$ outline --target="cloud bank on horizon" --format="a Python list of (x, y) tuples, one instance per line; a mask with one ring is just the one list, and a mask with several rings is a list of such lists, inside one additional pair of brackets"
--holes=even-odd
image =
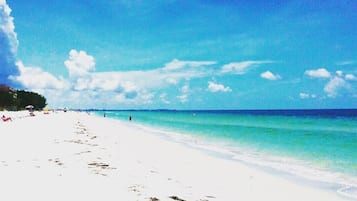
[(13, 20), (15, 20), (11, 16), (11, 8), (6, 4), (5, 0), (0, 0), (0, 65), (1, 69), (0, 74), (0, 79), (2, 84), (15, 85), (9, 78), (9, 76), (18, 75), (18, 69), (15, 64), (16, 60), (16, 55), (18, 44), (17, 36), (14, 30), (15, 28)]
[[(344, 56), (340, 59), (330, 62), (329, 67), (320, 67), (327, 64), (325, 60), (312, 61), (308, 63), (301, 61), (296, 62), (288, 55), (278, 55), (262, 53), (257, 46), (264, 50), (265, 46), (258, 40), (249, 39), (237, 30), (237, 36), (224, 35), (239, 41), (232, 40), (227, 43), (223, 42), (226, 49), (218, 49), (216, 38), (191, 39), (196, 37), (191, 33), (187, 36), (179, 29), (179, 36), (171, 33), (173, 37), (188, 37), (194, 45), (202, 46), (208, 49), (190, 49), (190, 54), (196, 55), (198, 60), (193, 56), (182, 56), (190, 59), (175, 59), (179, 54), (176, 49), (185, 49), (188, 41), (178, 44), (169, 40), (170, 49), (166, 49), (166, 45), (162, 45), (163, 50), (153, 50), (159, 55), (166, 55), (164, 63), (156, 64), (151, 59), (143, 63), (137, 59), (138, 63), (136, 67), (106, 67), (105, 59), (118, 54), (108, 47), (107, 53), (103, 48), (99, 51), (90, 48), (92, 42), (85, 40), (91, 53), (86, 49), (72, 47), (54, 58), (62, 63), (55, 66), (52, 61), (27, 66), (27, 61), (34, 62), (33, 56), (28, 54), (17, 54), (22, 48), (15, 31), (14, 19), (11, 15), (12, 10), (5, 0), (0, 0), (0, 83), (35, 91), (45, 95), (51, 107), (96, 108), (158, 108), (193, 109), (261, 109), (292, 108), (330, 108), (334, 107), (343, 108), (357, 107), (357, 93), (356, 89), (357, 77), (357, 58), (350, 55)], [(207, 15), (217, 12), (214, 6), (226, 8), (231, 5), (215, 5), (211, 7), (207, 6)], [(240, 53), (230, 53), (232, 43)], [(216, 45), (214, 48), (215, 54), (209, 53), (212, 42)], [(277, 47), (276, 51), (282, 51), (286, 44)], [(50, 48), (61, 47), (60, 41)], [(191, 26), (185, 27), (189, 31), (196, 28)], [(197, 55), (195, 51), (199, 52), (207, 50), (201, 55)], [(134, 11), (122, 4), (130, 13)], [(290, 3), (284, 11), (292, 9)], [(171, 19), (178, 24), (182, 22), (177, 19)], [(133, 58), (127, 58), (128, 66)], [(246, 44), (244, 50), (240, 49), (242, 44)], [(156, 20), (165, 20), (159, 18), (151, 16)], [(142, 54), (141, 50), (137, 50), (136, 54)], [(121, 6), (112, 2), (112, 6)], [(30, 42), (24, 36), (26, 44)], [(357, 45), (354, 39), (352, 46)], [(157, 43), (163, 42), (157, 38)], [(203, 31), (197, 28), (196, 32)], [(14, 2), (17, 7), (22, 7)], [(178, 7), (176, 12), (181, 12)], [(101, 35), (101, 40), (106, 41)], [(237, 16), (230, 14), (232, 18)], [(132, 47), (126, 47), (131, 51)], [(113, 42), (108, 39), (107, 43)], [(133, 31), (128, 34), (137, 33)], [(20, 33), (24, 35), (31, 33)], [(40, 59), (46, 60), (46, 57)]]

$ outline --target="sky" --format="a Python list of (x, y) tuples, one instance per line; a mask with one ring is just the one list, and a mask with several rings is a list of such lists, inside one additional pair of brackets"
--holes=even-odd
[(0, 83), (9, 85), (15, 88), (34, 91), (45, 96), (49, 107), (56, 108), (66, 107), (86, 109), (90, 108), (105, 109), (312, 109), (335, 108), (357, 108), (357, 1), (353, 0), (281, 0), (272, 1), (258, 0), (192, 0), (188, 1), (170, 0), (63, 0), (59, 1), (37, 0), (0, 0)]

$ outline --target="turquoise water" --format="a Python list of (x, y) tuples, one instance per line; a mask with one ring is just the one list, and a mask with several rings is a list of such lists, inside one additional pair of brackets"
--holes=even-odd
[[(357, 110), (338, 110), (334, 111), (324, 110), (314, 110), (312, 111), (106, 111), (106, 116), (127, 121), (129, 116), (132, 116), (132, 122), (156, 128), (167, 134), (175, 133), (175, 137), (182, 136), (190, 145), (204, 147), (215, 151), (220, 150), (232, 159), (269, 168), (314, 181), (326, 184), (330, 188), (335, 188), (342, 194), (352, 197), (356, 196), (357, 182)], [(103, 115), (103, 111), (98, 113)]]

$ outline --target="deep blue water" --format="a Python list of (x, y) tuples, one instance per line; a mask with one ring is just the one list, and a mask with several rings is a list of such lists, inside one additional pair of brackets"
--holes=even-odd
[[(323, 183), (344, 193), (354, 196), (353, 191), (357, 190), (357, 109), (345, 109), (343, 110), (215, 110), (204, 111), (196, 110), (186, 111), (164, 110), (157, 110), (105, 111), (107, 117), (128, 121), (128, 117), (132, 115), (132, 123), (153, 127), (169, 135), (175, 132), (175, 139), (182, 137), (181, 140), (191, 145), (207, 149), (220, 150), (233, 159), (286, 172), (296, 176)], [(97, 111), (98, 115), (103, 115), (104, 111)]]

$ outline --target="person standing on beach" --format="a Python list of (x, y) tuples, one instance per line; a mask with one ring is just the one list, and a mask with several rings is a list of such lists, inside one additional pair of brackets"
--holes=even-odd
[(129, 115), (129, 121), (132, 121), (132, 117), (133, 116)]

